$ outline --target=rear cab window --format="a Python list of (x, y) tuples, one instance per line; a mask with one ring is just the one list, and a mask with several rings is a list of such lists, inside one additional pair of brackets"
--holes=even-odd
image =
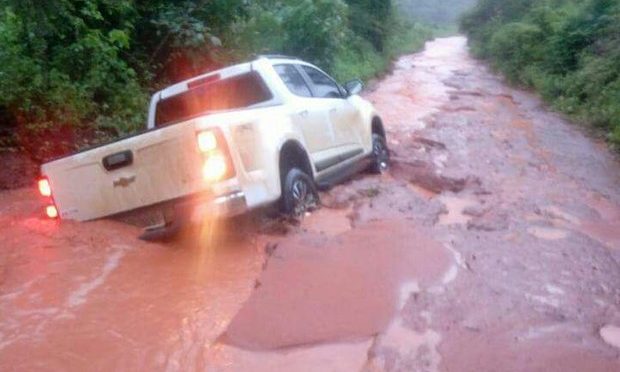
[(270, 101), (274, 96), (257, 72), (250, 72), (220, 80), (206, 79), (204, 83), (193, 86), (187, 91), (159, 101), (156, 106), (155, 127), (161, 127), (184, 121), (211, 112), (224, 111), (247, 108)]

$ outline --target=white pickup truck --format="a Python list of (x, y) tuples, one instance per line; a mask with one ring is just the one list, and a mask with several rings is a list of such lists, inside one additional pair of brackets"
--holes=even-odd
[(261, 56), (253, 61), (211, 72), (173, 85), (153, 95), (148, 114), (148, 127), (145, 132), (105, 145), (89, 149), (42, 165), (38, 189), (48, 202), (45, 210), (50, 218), (84, 221), (119, 215), (146, 208), (168, 211), (158, 230), (186, 220), (198, 221), (207, 216), (231, 216), (257, 207), (278, 203), (284, 213), (299, 215), (318, 203), (317, 186), (327, 186), (366, 168), (382, 173), (389, 167), (389, 156), (382, 121), (370, 103), (358, 96), (362, 88), (362, 81), (354, 80), (342, 86), (317, 67), (298, 59), (282, 56)]

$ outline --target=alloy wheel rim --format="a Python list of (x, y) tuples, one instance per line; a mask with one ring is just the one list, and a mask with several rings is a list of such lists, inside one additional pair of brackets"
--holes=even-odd
[(383, 142), (379, 140), (375, 140), (373, 147), (373, 152), (380, 172), (386, 172), (389, 166), (389, 156), (387, 148), (384, 146)]
[(310, 189), (310, 187), (306, 181), (301, 179), (297, 179), (292, 186), (292, 191), (294, 210), (294, 215), (298, 217), (303, 215), (307, 211), (314, 207), (315, 199), (313, 194)]

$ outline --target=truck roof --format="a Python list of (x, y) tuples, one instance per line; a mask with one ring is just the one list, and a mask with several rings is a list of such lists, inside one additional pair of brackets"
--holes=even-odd
[(216, 77), (218, 80), (227, 78), (249, 72), (256, 68), (256, 64), (262, 61), (268, 61), (268, 63), (281, 63), (292, 62), (299, 63), (303, 61), (296, 57), (274, 54), (267, 55), (259, 55), (255, 60), (230, 66), (213, 71), (208, 72), (174, 84), (156, 93), (160, 99), (165, 99), (183, 92), (187, 91), (193, 84)]
[(274, 54), (257, 56), (254, 60), (243, 63), (237, 64), (213, 71), (208, 72), (174, 84), (167, 87), (155, 93), (151, 98), (148, 115), (147, 128), (151, 129), (155, 127), (154, 119), (156, 116), (157, 105), (160, 101), (186, 92), (192, 89), (193, 85), (198, 85), (212, 81), (226, 79), (254, 71), (260, 71), (277, 64), (290, 63), (300, 64), (312, 66), (312, 65), (298, 58), (289, 56)]

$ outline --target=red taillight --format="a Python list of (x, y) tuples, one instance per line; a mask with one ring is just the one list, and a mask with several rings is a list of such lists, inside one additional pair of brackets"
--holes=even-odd
[(44, 178), (39, 179), (38, 184), (38, 188), (40, 193), (43, 197), (47, 198), (48, 202), (53, 204), (48, 204), (45, 208), (45, 212), (47, 216), (51, 219), (55, 219), (59, 217), (59, 212), (55, 205), (54, 201), (52, 197), (52, 192), (50, 184), (48, 179), (44, 177)]
[(207, 157), (207, 158), (204, 162), (202, 170), (204, 181), (214, 182), (218, 181), (224, 178), (229, 171), (229, 169), (226, 158), (222, 153), (216, 152)]
[(54, 205), (50, 205), (46, 207), (46, 213), (49, 218), (54, 219), (58, 217), (58, 212), (57, 208)]
[(197, 135), (197, 139), (199, 150), (203, 153), (207, 153), (216, 150), (218, 146), (218, 141), (216, 135), (213, 131), (208, 130), (208, 131), (199, 132)]
[(202, 153), (203, 160), (202, 175), (204, 180), (211, 183), (220, 181), (234, 176), (234, 168), (232, 164), (223, 134), (218, 128), (211, 128), (197, 133), (197, 142), (199, 151)]
[(51, 188), (49, 182), (47, 178), (43, 178), (38, 181), (38, 186), (40, 194), (45, 197), (50, 197), (52, 194)]

